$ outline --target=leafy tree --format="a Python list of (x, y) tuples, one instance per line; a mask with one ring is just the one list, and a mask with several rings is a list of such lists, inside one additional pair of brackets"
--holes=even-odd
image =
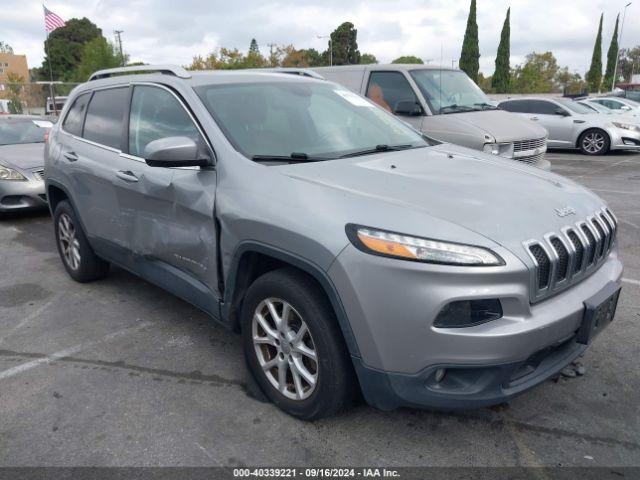
[(492, 76), (485, 77), (482, 73), (483, 72), (479, 72), (478, 76), (477, 85), (486, 93), (494, 93), (494, 91), (492, 85)]
[(67, 81), (74, 77), (76, 68), (80, 64), (85, 44), (97, 37), (102, 36), (102, 32), (96, 25), (86, 18), (79, 19), (73, 18), (68, 20), (65, 26), (58, 28), (50, 33), (45, 43), (45, 53), (48, 52), (44, 60), (38, 76), (42, 79), (49, 79), (49, 64), (50, 62), (54, 80), (60, 80)]
[[(305, 56), (307, 60), (309, 67), (321, 66), (328, 65), (324, 61), (322, 54), (313, 48), (308, 48), (310, 49), (303, 50)], [(377, 63), (376, 61), (372, 63)]]
[(23, 112), (22, 103), (20, 99), (20, 95), (23, 89), (24, 85), (24, 78), (18, 74), (12, 72), (7, 75), (8, 87), (7, 85), (9, 103), (8, 105), (9, 113), (16, 114), (22, 114)]
[(124, 62), (114, 44), (110, 43), (101, 35), (87, 42), (83, 49), (80, 63), (75, 70), (71, 79), (72, 81), (81, 82), (85, 82), (93, 72), (103, 69), (118, 67), (126, 62), (126, 57)]
[(13, 48), (8, 44), (2, 41), (0, 41), (0, 53), (4, 53), (13, 54)]
[(476, 0), (471, 0), (470, 9), (464, 38), (459, 63), (460, 69), (466, 72), (469, 77), (477, 83), (478, 78), (480, 53), (479, 51), (478, 28), (476, 18)]
[(616, 61), (618, 57), (619, 51), (618, 38), (619, 16), (618, 14), (616, 21), (614, 31), (609, 48), (607, 56), (607, 60), (606, 71), (604, 78), (603, 83), (604, 88), (608, 90), (613, 85), (614, 81), (614, 71), (616, 67)]
[(404, 55), (406, 56), (401, 56), (395, 59), (390, 63), (394, 64), (422, 64), (424, 63), (422, 59), (416, 56), (410, 55)]
[(502, 28), (501, 37), (495, 61), (495, 72), (492, 78), (492, 87), (496, 93), (508, 93), (510, 88), (510, 79), (511, 75), (510, 70), (510, 8), (508, 8), (506, 17)]
[(556, 83), (562, 87), (562, 91), (566, 94), (580, 94), (586, 92), (586, 83), (582, 79), (579, 73), (572, 72), (566, 66), (559, 70), (556, 76)]
[(514, 91), (521, 93), (548, 93), (556, 90), (556, 80), (559, 70), (557, 61), (552, 52), (538, 53), (534, 52), (526, 56), (525, 64), (516, 66), (513, 73), (512, 83)]
[[(331, 33), (331, 41), (328, 46), (332, 51), (333, 65), (340, 65), (359, 64), (361, 55), (358, 49), (357, 40), (357, 31), (351, 22), (344, 22)], [(328, 50), (324, 54), (328, 60), (330, 55)]]
[(586, 78), (590, 92), (596, 92), (600, 91), (602, 76), (602, 37), (603, 15), (601, 14), (598, 31), (594, 47), (590, 68), (586, 75)]
[(377, 64), (378, 62), (377, 58), (373, 54), (367, 53), (362, 53), (360, 59), (360, 64)]
[(618, 68), (622, 77), (624, 78), (625, 82), (630, 82), (633, 74), (640, 74), (640, 45), (639, 45), (631, 49), (623, 49), (620, 53), (619, 67)]
[(261, 54), (256, 40), (252, 39), (250, 43), (249, 49), (245, 59), (244, 64), (245, 68), (258, 68), (263, 67), (267, 65), (267, 61)]

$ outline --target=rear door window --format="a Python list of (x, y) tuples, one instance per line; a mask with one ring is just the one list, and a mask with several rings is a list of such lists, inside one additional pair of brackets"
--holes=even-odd
[(190, 138), (199, 143), (203, 140), (195, 124), (185, 109), (173, 94), (161, 88), (150, 86), (135, 86), (132, 99), (129, 126), (129, 154), (144, 158), (144, 150), (149, 143), (159, 139), (178, 136)]
[(514, 100), (501, 103), (499, 106), (500, 109), (515, 113), (532, 113), (531, 111), (530, 102), (526, 100)]
[(399, 102), (407, 101), (418, 103), (417, 98), (411, 86), (403, 74), (399, 72), (371, 72), (366, 94), (368, 98), (379, 105), (387, 111), (393, 112)]
[(115, 88), (95, 91), (88, 107), (86, 117), (84, 128), (83, 137), (91, 141), (120, 150), (122, 142), (123, 125), (127, 108), (129, 89), (128, 87)]
[(77, 97), (66, 116), (63, 123), (63, 129), (67, 132), (73, 135), (80, 136), (82, 135), (82, 128), (86, 109), (90, 96), (88, 92)]

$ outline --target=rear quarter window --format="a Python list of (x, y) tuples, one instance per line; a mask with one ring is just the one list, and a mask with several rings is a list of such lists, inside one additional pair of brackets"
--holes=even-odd
[(82, 128), (86, 109), (90, 96), (88, 92), (77, 97), (67, 114), (62, 124), (65, 131), (71, 134), (78, 136), (82, 136)]

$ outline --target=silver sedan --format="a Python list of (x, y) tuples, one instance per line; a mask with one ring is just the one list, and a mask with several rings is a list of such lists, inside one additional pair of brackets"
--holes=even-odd
[(529, 97), (506, 100), (500, 103), (499, 108), (515, 113), (534, 121), (545, 127), (549, 134), (548, 147), (569, 149), (576, 148), (586, 155), (602, 155), (612, 150), (640, 150), (640, 125), (613, 116), (600, 114), (591, 109), (572, 100), (561, 98)]
[(52, 125), (51, 121), (41, 117), (21, 115), (1, 115), (0, 120), (0, 213), (18, 210), (44, 208), (47, 204), (43, 180), (44, 168), (44, 147), (45, 137)]

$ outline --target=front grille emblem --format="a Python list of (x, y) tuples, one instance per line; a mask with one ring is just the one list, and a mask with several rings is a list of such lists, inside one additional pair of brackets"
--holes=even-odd
[(570, 215), (574, 215), (576, 212), (574, 208), (569, 206), (565, 206), (567, 207), (560, 208), (556, 208), (555, 210), (558, 216), (561, 217), (565, 217)]

